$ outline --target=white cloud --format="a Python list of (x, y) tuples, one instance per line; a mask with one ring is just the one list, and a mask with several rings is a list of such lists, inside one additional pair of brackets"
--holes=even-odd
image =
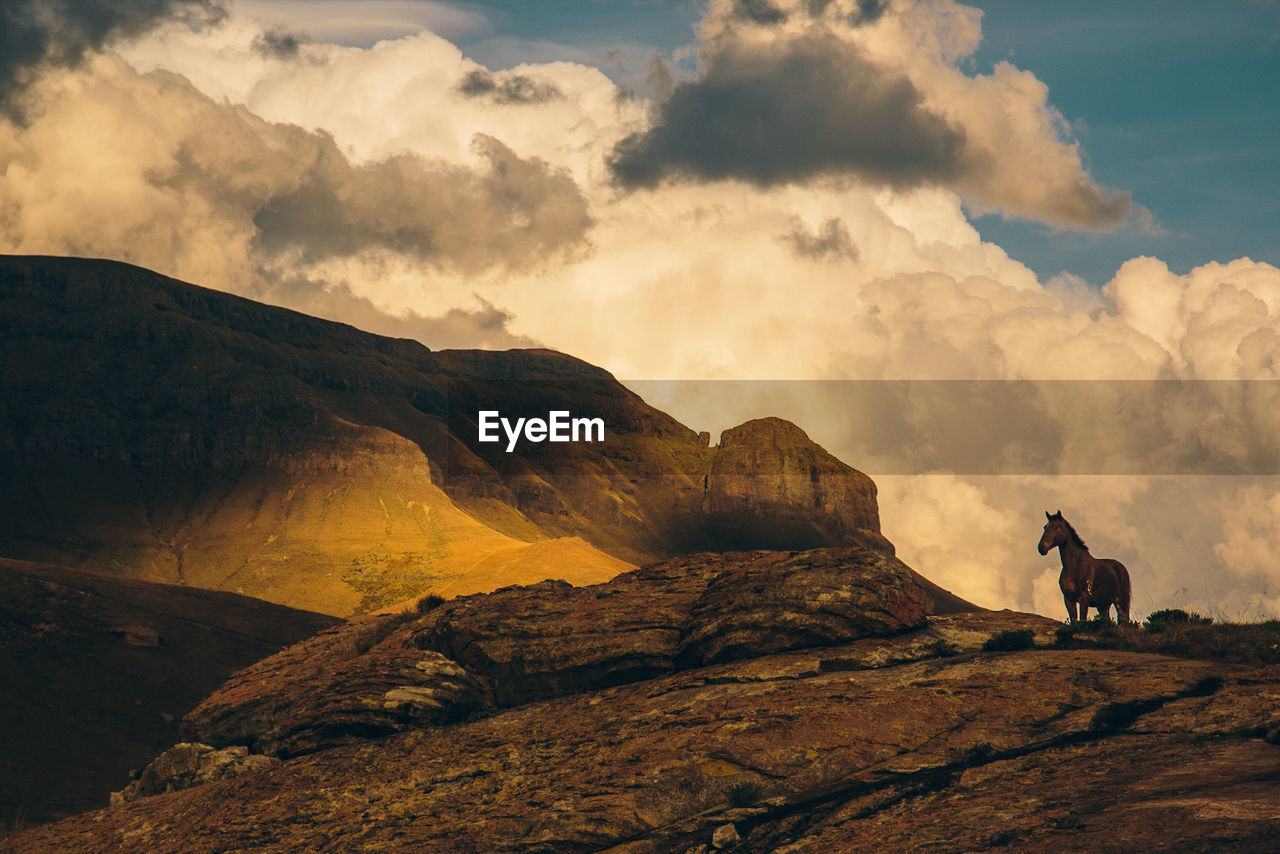
[(474, 9), (460, 5), (430, 0), (235, 0), (229, 6), (237, 13), (268, 28), (276, 27), (305, 35), (314, 41), (364, 47), (370, 46), (379, 41), (414, 35), (425, 30), (450, 38), (487, 29), (487, 18)]

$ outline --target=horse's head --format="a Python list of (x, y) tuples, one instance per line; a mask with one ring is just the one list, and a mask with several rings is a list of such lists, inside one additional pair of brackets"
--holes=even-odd
[(1045, 514), (1047, 521), (1044, 527), (1044, 532), (1038, 544), (1038, 550), (1041, 555), (1045, 555), (1051, 550), (1068, 542), (1070, 535), (1068, 526), (1060, 511), (1050, 514), (1046, 510)]

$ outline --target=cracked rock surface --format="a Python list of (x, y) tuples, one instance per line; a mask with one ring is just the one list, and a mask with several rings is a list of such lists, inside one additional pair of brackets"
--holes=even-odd
[[(430, 653), (464, 672), (449, 679), (484, 696), (483, 717), (419, 720), (376, 738), (347, 735), (268, 767), (29, 830), (0, 844), (0, 851), (352, 850), (585, 852), (1102, 850), (1275, 851), (1280, 837), (1280, 748), (1267, 740), (1280, 725), (1280, 671), (1103, 649), (1066, 650), (1047, 647), (1057, 623), (1034, 615), (977, 611), (934, 616), (893, 631), (686, 667), (675, 654), (695, 604), (715, 578), (744, 569), (724, 564), (701, 575), (691, 563), (672, 562), (579, 593), (593, 598), (571, 605), (571, 589), (548, 584), (450, 602), (350, 644), (358, 625), (317, 637), (241, 673), (202, 707), (232, 709), (240, 696), (239, 733), (264, 716), (271, 680), (291, 686), (278, 701), (322, 685), (389, 703), (440, 699), (434, 678), (412, 684), (401, 677)], [(1015, 652), (982, 652), (982, 643), (995, 632), (1026, 628), (1036, 635), (1037, 647)], [(718, 558), (784, 569), (801, 555), (761, 555)], [(653, 593), (651, 611), (630, 600), (627, 585)], [(299, 708), (320, 710), (321, 700), (298, 698)], [(831, 557), (809, 559), (805, 573)]]

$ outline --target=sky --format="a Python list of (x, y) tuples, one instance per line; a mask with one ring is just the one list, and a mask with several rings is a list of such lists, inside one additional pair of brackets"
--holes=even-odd
[[(1042, 0), (980, 0), (969, 5), (982, 10), (983, 41), (965, 67), (986, 73), (1000, 60), (1030, 71), (1049, 86), (1051, 99), (1083, 146), (1091, 174), (1103, 185), (1129, 190), (1153, 214), (1155, 227), (1100, 233), (1056, 229), (1034, 221), (983, 215), (974, 222), (983, 237), (1002, 246), (1045, 279), (1066, 271), (1100, 288), (1127, 259), (1143, 254), (1160, 257), (1181, 273), (1207, 261), (1245, 257), (1280, 264), (1280, 146), (1280, 5), (1243, 0), (1209, 4), (1198, 0)], [(562, 0), (452, 3), (460, 15), (454, 25), (443, 11), (434, 18), (468, 56), (494, 69), (526, 62), (573, 58), (593, 63), (622, 85), (642, 80), (651, 51), (690, 65), (688, 53), (703, 5), (695, 0)], [(255, 4), (300, 31), (316, 30), (317, 8), (371, 5), (333, 0), (314, 3), (281, 1)], [(404, 35), (412, 30), (414, 17), (391, 12), (377, 37)], [(369, 45), (371, 34), (353, 28), (331, 33), (342, 43)], [(410, 2), (386, 5), (389, 10), (445, 5)], [(430, 12), (415, 20), (433, 22)]]
[[(1273, 383), (1280, 371), (1280, 244), (1276, 236), (1280, 6), (1261, 2), (961, 3), (950, 0), (590, 0), (498, 3), (391, 0), (14, 0), (0, 9), (0, 251), (115, 257), (183, 279), (438, 347), (550, 346), (603, 366), (694, 428), (716, 431), (758, 414), (786, 416), (879, 483), (883, 528), (907, 564), (981, 605), (1061, 614), (1055, 559), (1034, 553), (1045, 511), (1061, 509), (1100, 556), (1122, 558), (1134, 574), (1136, 613), (1177, 606), (1229, 617), (1280, 616), (1280, 490), (1257, 437), (1280, 436), (1280, 410), (1240, 383)], [(858, 407), (825, 391), (851, 381), (943, 381), (1084, 381), (1090, 406), (1054, 395), (988, 394), (955, 417), (938, 406)], [(928, 443), (989, 449), (992, 425), (1025, 424), (1021, 448), (997, 448), (998, 465), (911, 468), (884, 456), (897, 437), (912, 459), (939, 459)], [(1099, 381), (1181, 381), (1204, 391), (1172, 401)], [(1213, 466), (1127, 465), (1172, 441), (1179, 459)], [(1047, 435), (1057, 462), (1028, 466), (1027, 443)]]

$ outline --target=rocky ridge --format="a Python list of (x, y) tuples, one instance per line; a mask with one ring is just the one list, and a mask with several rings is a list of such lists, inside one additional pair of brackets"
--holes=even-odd
[[(340, 627), (239, 673), (186, 718), (185, 733), (216, 748), (285, 754), (263, 767), (28, 831), (0, 844), (0, 851), (368, 850), (586, 852), (835, 851), (1275, 850), (1279, 817), (1274, 796), (1280, 773), (1280, 670), (1125, 652), (1053, 648), (1055, 622), (1030, 615), (969, 609), (930, 594), (913, 573), (877, 551), (848, 550), (679, 557), (586, 589), (545, 582)], [(467, 715), (399, 721), (391, 735), (349, 727), (352, 704), (330, 706), (346, 729), (304, 745), (257, 737), (269, 707), (292, 719), (277, 730), (320, 733), (328, 711), (317, 697), (339, 689), (313, 674), (343, 667), (364, 681), (370, 719), (387, 722), (383, 704), (395, 679), (448, 708), (458, 696)], [(982, 650), (994, 633), (1030, 629), (1036, 646), (1008, 653)], [(426, 678), (408, 673), (423, 659), (432, 663)]]

